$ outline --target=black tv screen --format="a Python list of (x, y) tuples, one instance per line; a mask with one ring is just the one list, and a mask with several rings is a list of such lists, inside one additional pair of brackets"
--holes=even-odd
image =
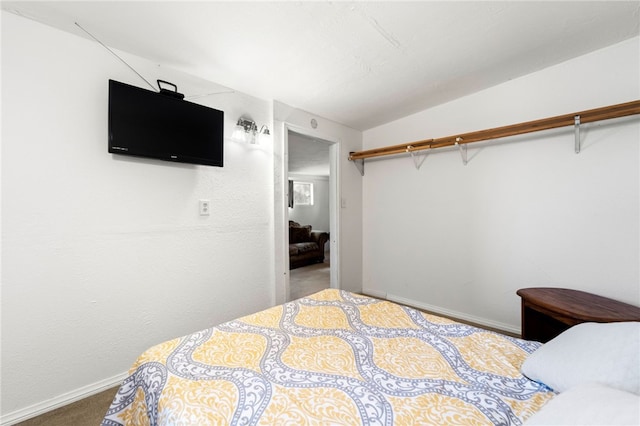
[(109, 153), (152, 158), (170, 161), (223, 167), (223, 146), (224, 112), (219, 110), (186, 101), (166, 94), (155, 92), (109, 79), (108, 146)]

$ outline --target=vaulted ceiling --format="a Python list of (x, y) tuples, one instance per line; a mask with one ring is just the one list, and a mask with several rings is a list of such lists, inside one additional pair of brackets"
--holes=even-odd
[(584, 54), (638, 35), (640, 19), (640, 1), (497, 1), (461, 1), (264, 2), (160, 2), (96, 1), (62, 2), (2, 1), (2, 9), (88, 38), (73, 22), (78, 23), (107, 45), (192, 74), (261, 98), (276, 100), (360, 130), (365, 130)]

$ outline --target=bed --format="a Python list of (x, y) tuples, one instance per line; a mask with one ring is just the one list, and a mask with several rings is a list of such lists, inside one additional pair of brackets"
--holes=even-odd
[(102, 426), (125, 425), (313, 424), (373, 425), (408, 424), (522, 424), (557, 394), (541, 380), (530, 380), (521, 371), (523, 364), (542, 344), (503, 335), (456, 322), (393, 303), (339, 290), (328, 289), (307, 297), (154, 346), (142, 354), (133, 365), (102, 422)]

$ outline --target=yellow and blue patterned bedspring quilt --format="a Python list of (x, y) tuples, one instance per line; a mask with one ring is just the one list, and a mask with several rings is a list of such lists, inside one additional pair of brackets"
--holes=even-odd
[(331, 289), (230, 322), (152, 347), (139, 357), (118, 392), (101, 425), (252, 425), (313, 424), (369, 425), (520, 424), (554, 396), (549, 389), (522, 376), (519, 370), (523, 361), (539, 344), (489, 332), (388, 302)]

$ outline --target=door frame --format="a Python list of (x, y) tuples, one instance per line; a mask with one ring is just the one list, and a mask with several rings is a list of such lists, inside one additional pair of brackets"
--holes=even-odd
[[(284, 148), (284, 176), (282, 180), (284, 200), (288, 200), (288, 173), (289, 131), (308, 137), (320, 140), (324, 143), (329, 144), (329, 163), (330, 167), (329, 180), (329, 186), (330, 258), (330, 288), (341, 289), (340, 278), (340, 204), (340, 189), (339, 168), (340, 139), (289, 123), (284, 122), (283, 130)], [(288, 244), (284, 244), (283, 258), (286, 259), (285, 263), (284, 284), (286, 301), (290, 301), (290, 286), (289, 265)], [(286, 235), (282, 237), (288, 242), (288, 234), (289, 212), (287, 207), (284, 211), (282, 228)]]

